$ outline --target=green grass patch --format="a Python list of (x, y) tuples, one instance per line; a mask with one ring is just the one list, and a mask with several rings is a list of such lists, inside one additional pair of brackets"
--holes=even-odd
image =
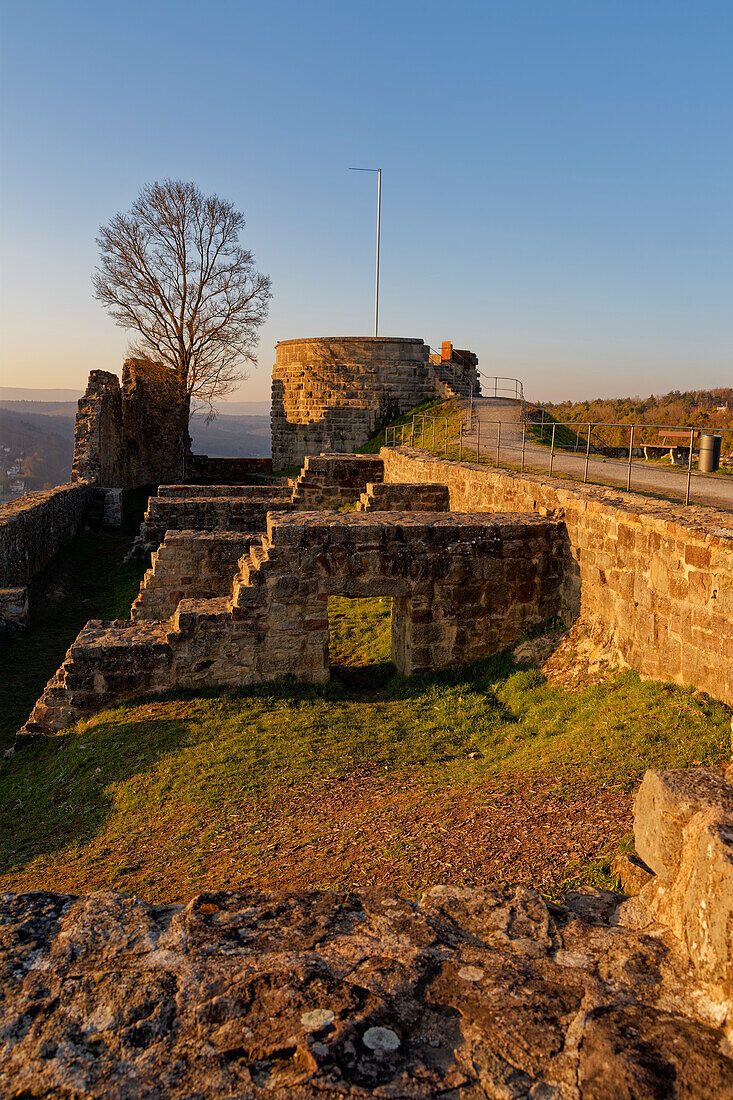
[[(457, 409), (455, 403), (441, 399), (434, 398), (417, 405), (406, 413), (391, 420), (388, 426), (390, 428), (398, 428), (411, 425), (414, 418), (423, 416), (427, 417), (446, 416), (453, 417), (457, 416)], [(364, 444), (357, 449), (356, 453), (369, 454), (377, 454), (384, 445), (386, 428), (377, 433)], [(407, 430), (404, 434), (407, 438)]]
[[(480, 883), (498, 875), (531, 881), (553, 894), (582, 880), (607, 884), (613, 844), (629, 832), (630, 796), (646, 768), (721, 764), (727, 755), (730, 713), (726, 707), (692, 691), (621, 672), (604, 683), (571, 691), (548, 683), (538, 669), (516, 668), (508, 652), (459, 670), (401, 678), (389, 662), (388, 602), (333, 600), (331, 658), (337, 673), (330, 684), (315, 689), (291, 682), (227, 692), (180, 693), (110, 709), (64, 734), (22, 750), (0, 768), (0, 887), (87, 890), (108, 887), (135, 891), (150, 899), (185, 897), (202, 888), (242, 884), (342, 887), (384, 880), (409, 895), (436, 881)], [(520, 829), (550, 804), (549, 829), (556, 847), (537, 844), (531, 867), (516, 860), (500, 828), (508, 796)], [(578, 813), (586, 838), (580, 852), (562, 832)], [(593, 816), (601, 805), (614, 823)]]
[(550, 447), (553, 443), (553, 428), (554, 430), (554, 445), (558, 448), (584, 452), (586, 448), (586, 439), (564, 424), (560, 423), (548, 411), (543, 409), (541, 413), (536, 411), (527, 410), (527, 438), (537, 444)]
[(351, 599), (344, 597), (330, 597), (328, 603), (330, 660), (332, 668), (349, 668), (389, 664), (391, 657), (391, 621), (392, 599), (386, 596), (361, 599)]

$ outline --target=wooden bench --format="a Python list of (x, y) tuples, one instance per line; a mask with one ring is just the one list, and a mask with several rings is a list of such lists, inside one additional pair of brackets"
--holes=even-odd
[(668, 451), (671, 464), (678, 464), (689, 456), (691, 434), (694, 453), (694, 443), (699, 435), (699, 431), (669, 430), (659, 430), (660, 444), (642, 444), (645, 459), (660, 457)]

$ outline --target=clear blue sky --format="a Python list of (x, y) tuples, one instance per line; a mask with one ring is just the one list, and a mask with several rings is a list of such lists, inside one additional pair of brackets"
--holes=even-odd
[(728, 0), (484, 0), (480, 2), (260, 2), (17, 2), (2, 7), (2, 361), (0, 385), (83, 387), (91, 368), (119, 370), (127, 339), (90, 295), (97, 226), (132, 202), (142, 184), (168, 176), (188, 179), (235, 202), (247, 216), (246, 242), (273, 280), (274, 299), (260, 345), (260, 366), (236, 397), (265, 399), (277, 339), (372, 332), (375, 178), (346, 171), (351, 164), (383, 167), (381, 334), (421, 337), (435, 346), (444, 338), (477, 351), (485, 372), (519, 376), (534, 399), (643, 393), (733, 382), (733, 4)]

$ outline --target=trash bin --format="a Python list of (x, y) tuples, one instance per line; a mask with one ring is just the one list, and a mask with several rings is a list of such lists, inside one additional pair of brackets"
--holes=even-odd
[(712, 473), (718, 470), (720, 464), (722, 435), (712, 434), (705, 433), (700, 436), (698, 468), (700, 472), (707, 473)]

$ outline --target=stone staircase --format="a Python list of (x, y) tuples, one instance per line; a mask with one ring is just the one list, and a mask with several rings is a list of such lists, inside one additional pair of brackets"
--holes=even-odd
[(261, 537), (259, 533), (245, 532), (185, 530), (181, 531), (169, 530), (157, 550), (152, 553), (151, 564), (142, 581), (139, 593), (132, 606), (132, 618), (137, 621), (146, 620), (164, 621), (172, 618), (180, 601), (185, 598), (200, 600), (218, 597), (229, 592), (240, 558), (250, 545)]

